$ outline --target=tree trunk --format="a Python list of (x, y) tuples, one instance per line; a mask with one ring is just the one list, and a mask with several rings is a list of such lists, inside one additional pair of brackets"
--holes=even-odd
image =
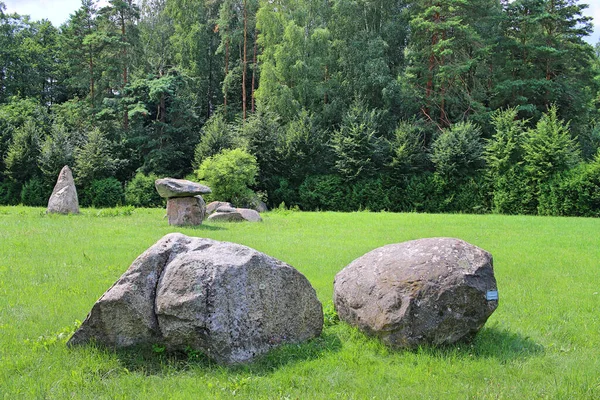
[[(225, 78), (226, 80), (229, 70), (229, 59), (230, 43), (229, 36), (228, 38), (227, 36), (225, 46), (226, 44), (225, 61)], [(224, 98), (224, 109), (225, 115), (227, 112), (227, 88), (224, 88), (223, 92)]]
[(253, 71), (252, 75), (251, 108), (251, 112), (254, 113), (255, 111), (255, 100), (254, 96), (255, 90), (255, 84), (256, 78), (255, 80), (257, 69), (257, 41), (258, 33), (256, 29), (255, 30), (254, 40), (253, 53)]
[(244, 37), (243, 46), (243, 60), (242, 83), (242, 111), (243, 121), (246, 122), (246, 97), (247, 99), (246, 90), (247, 52), (247, 0), (244, 0), (243, 7), (244, 29), (243, 33)]
[(212, 111), (212, 104), (211, 100), (212, 96), (212, 85), (213, 73), (212, 69), (213, 59), (213, 51), (214, 29), (209, 35), (210, 37), (208, 47), (209, 74), (208, 78), (207, 101), (207, 118), (210, 118)]
[[(128, 69), (127, 58), (126, 35), (126, 29), (124, 13), (122, 11), (121, 16), (121, 32), (122, 36), (123, 46), (122, 52), (124, 65), (123, 66), (123, 85), (121, 90), (122, 94), (120, 95), (124, 96), (124, 89), (128, 82)], [(123, 103), (124, 109), (123, 122), (123, 126), (124, 130), (128, 130), (129, 125), (128, 110), (127, 105)]]

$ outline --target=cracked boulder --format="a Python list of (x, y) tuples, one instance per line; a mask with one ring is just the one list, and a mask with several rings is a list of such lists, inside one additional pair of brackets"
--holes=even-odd
[(174, 233), (165, 236), (136, 259), (130, 267), (112, 287), (95, 303), (86, 319), (67, 343), (72, 346), (93, 342), (113, 348), (120, 348), (143, 345), (161, 344), (172, 350), (198, 350), (221, 364), (244, 363), (282, 344), (302, 342), (320, 335), (323, 323), (322, 307), (312, 286), (300, 272), (283, 262), (245, 246), (201, 238), (194, 238)]
[(200, 195), (190, 197), (179, 197), (169, 198), (167, 201), (167, 216), (169, 225), (180, 226), (192, 226), (201, 225), (205, 215), (205, 203), (203, 199)]
[(482, 327), (498, 305), (497, 289), (491, 254), (462, 240), (447, 238), (430, 238), (389, 245), (374, 250), (355, 260), (336, 275), (334, 282), (334, 304), (340, 319), (360, 329), (369, 335), (378, 337), (392, 348), (412, 348), (426, 344), (441, 345), (454, 343), (471, 337)]

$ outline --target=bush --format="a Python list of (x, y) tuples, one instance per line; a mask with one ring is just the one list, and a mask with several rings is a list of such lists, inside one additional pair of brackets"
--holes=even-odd
[(497, 177), (494, 182), (490, 182), (493, 186), (493, 190), (491, 202), (491, 208), (494, 213), (507, 214), (525, 214), (532, 200), (529, 195), (530, 191), (528, 187), (527, 181), (522, 168), (511, 168), (504, 174)]
[(404, 191), (404, 197), (403, 201), (405, 209), (402, 211), (421, 212), (428, 212), (433, 213), (440, 212), (443, 208), (443, 195), (445, 188), (444, 180), (438, 174), (428, 173), (411, 176), (406, 183), (406, 187)]
[(273, 178), (277, 182), (277, 186), (272, 189), (268, 194), (269, 203), (272, 208), (276, 207), (282, 203), (292, 206), (299, 204), (299, 196), (296, 188), (291, 185), (287, 179), (277, 176)]
[(445, 178), (456, 178), (472, 176), (484, 165), (483, 158), (483, 145), (481, 141), (481, 133), (479, 128), (470, 122), (462, 122), (454, 125), (450, 128), (445, 130), (432, 144), (431, 160), (435, 166), (437, 172)]
[(401, 121), (398, 125), (393, 134), (392, 138), (389, 142), (391, 157), (390, 168), (398, 175), (402, 175), (414, 173), (427, 169), (430, 165), (426, 151), (426, 144), (427, 132), (423, 123), (419, 121), (407, 122), (409, 121)]
[(198, 178), (209, 186), (213, 192), (205, 198), (212, 200), (227, 201), (237, 205), (244, 205), (249, 203), (254, 197), (254, 193), (249, 187), (256, 184), (256, 177), (258, 173), (258, 168), (256, 158), (252, 155), (241, 149), (235, 149), (231, 150), (225, 150), (218, 154), (204, 160), (197, 171)]
[(574, 216), (591, 217), (600, 217), (600, 150), (594, 161), (587, 164), (580, 164), (578, 167), (564, 173), (555, 175), (553, 179), (545, 185), (543, 185), (540, 192), (538, 210), (539, 214), (544, 215)]
[(0, 182), (0, 205), (14, 205), (18, 204), (20, 200), (20, 196), (21, 188), (19, 184), (13, 181), (8, 181)]
[(348, 185), (344, 183), (340, 177), (336, 175), (319, 175), (307, 177), (301, 185), (299, 189), (301, 207), (305, 210), (315, 210), (346, 211), (352, 211), (353, 207), (348, 201)]
[(101, 208), (114, 207), (122, 205), (124, 201), (124, 192), (121, 183), (115, 178), (109, 178), (94, 180), (84, 193), (84, 200), (82, 203), (87, 206), (91, 206)]
[(391, 210), (392, 204), (388, 196), (388, 191), (384, 186), (382, 178), (378, 177), (379, 178), (364, 179), (359, 181), (352, 186), (351, 192), (349, 198), (350, 205), (354, 210), (358, 209), (374, 211), (374, 212), (386, 210)]
[(159, 178), (155, 174), (145, 175), (141, 172), (136, 174), (134, 178), (126, 185), (125, 192), (125, 201), (127, 205), (131, 205), (137, 207), (164, 207), (164, 199), (160, 197), (155, 187), (155, 180)]
[(559, 119), (557, 115), (557, 109), (554, 105), (542, 117), (537, 123), (535, 128), (528, 131), (523, 144), (525, 162), (524, 166), (528, 182), (526, 195), (528, 199), (525, 211), (532, 214), (538, 213), (539, 197), (544, 189), (556, 175), (568, 170), (578, 164), (580, 159), (580, 153), (577, 142), (572, 138), (569, 128), (569, 124)]
[(510, 108), (505, 110), (499, 110), (493, 113), (492, 121), (495, 131), (491, 139), (487, 142), (485, 151), (486, 167), (486, 175), (491, 194), (491, 208), (494, 212), (504, 214), (521, 214), (525, 212), (525, 205), (532, 201), (527, 194), (529, 192), (523, 166), (523, 143), (525, 139), (525, 125), (528, 121), (518, 120), (518, 108)]
[(48, 204), (48, 199), (52, 192), (44, 184), (43, 180), (39, 178), (35, 177), (26, 182), (23, 187), (21, 193), (21, 201), (23, 205), (30, 206), (44, 206)]

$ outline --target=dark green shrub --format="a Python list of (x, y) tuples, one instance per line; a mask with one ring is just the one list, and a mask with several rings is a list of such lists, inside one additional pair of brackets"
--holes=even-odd
[(379, 113), (375, 110), (369, 110), (365, 102), (356, 100), (344, 117), (340, 128), (331, 134), (331, 144), (335, 158), (334, 168), (345, 181), (352, 181), (373, 176), (378, 168), (382, 168), (385, 150), (384, 141), (377, 134)]
[(85, 190), (84, 197), (84, 205), (101, 208), (121, 206), (124, 202), (124, 193), (122, 185), (117, 179), (111, 177), (92, 181), (91, 185)]
[(9, 181), (0, 182), (0, 205), (14, 205), (18, 204), (20, 200), (20, 196), (21, 188), (19, 184), (13, 181), (7, 180)]
[(349, 198), (349, 205), (355, 210), (360, 209), (365, 210), (376, 211), (391, 210), (391, 202), (388, 196), (388, 191), (385, 187), (381, 177), (376, 177), (378, 178), (364, 179), (359, 181), (352, 186)]
[(268, 193), (268, 197), (271, 208), (275, 208), (282, 203), (284, 203), (289, 206), (298, 205), (299, 201), (299, 197), (297, 189), (291, 186), (289, 182), (286, 178), (280, 177), (275, 177), (274, 180), (278, 182), (277, 186)]
[(539, 213), (539, 198), (556, 174), (560, 174), (570, 169), (578, 164), (580, 160), (580, 152), (577, 142), (571, 136), (569, 124), (559, 119), (557, 115), (557, 109), (554, 105), (542, 117), (537, 123), (535, 128), (528, 131), (523, 144), (524, 156), (524, 167), (527, 179), (526, 203), (524, 202), (525, 213), (534, 214)]
[(131, 205), (137, 207), (164, 207), (164, 199), (160, 197), (155, 187), (154, 182), (159, 177), (154, 174), (145, 175), (139, 171), (131, 181), (127, 183), (125, 190), (125, 201), (127, 205)]
[(48, 199), (51, 194), (51, 190), (45, 185), (42, 179), (35, 177), (26, 182), (23, 187), (21, 193), (21, 201), (23, 205), (30, 206), (44, 206), (48, 204)]
[(400, 121), (393, 134), (392, 138), (388, 141), (390, 149), (391, 159), (390, 166), (396, 175), (402, 175), (416, 173), (423, 171), (430, 167), (430, 163), (426, 151), (426, 144), (428, 134), (424, 124), (419, 121)]
[(525, 126), (528, 121), (518, 120), (518, 108), (510, 108), (505, 110), (498, 110), (492, 114), (491, 122), (495, 130), (491, 139), (487, 142), (485, 150), (486, 169), (485, 174), (489, 184), (491, 208), (494, 212), (504, 214), (525, 214), (526, 205), (532, 200), (528, 194), (527, 178), (524, 171), (523, 162), (523, 145), (525, 138)]
[(352, 211), (353, 207), (348, 200), (349, 189), (347, 183), (346, 185), (338, 175), (317, 175), (317, 176), (308, 176), (299, 188), (300, 201), (300, 205), (303, 210), (317, 210), (344, 211)]
[(406, 183), (404, 194), (404, 202), (405, 211), (424, 212), (434, 213), (443, 211), (444, 205), (444, 199), (443, 195), (445, 190), (445, 182), (440, 175), (431, 173), (425, 173), (411, 176)]
[(451, 178), (459, 178), (475, 175), (478, 170), (482, 168), (484, 164), (483, 155), (483, 145), (481, 139), (481, 132), (479, 128), (470, 122), (462, 122), (454, 125), (450, 128), (443, 131), (437, 139), (435, 139), (432, 145), (430, 158), (435, 166), (436, 171), (446, 179)]
[(487, 200), (488, 184), (482, 175), (474, 177), (468, 178), (460, 181), (450, 182), (446, 185), (446, 190), (444, 202), (446, 206), (443, 212), (478, 214), (484, 213), (489, 211), (489, 205)]
[(587, 164), (581, 164), (576, 168), (554, 176), (547, 184), (543, 185), (540, 191), (538, 210), (539, 214), (544, 215), (576, 216), (589, 217), (600, 217), (600, 151), (595, 160)]

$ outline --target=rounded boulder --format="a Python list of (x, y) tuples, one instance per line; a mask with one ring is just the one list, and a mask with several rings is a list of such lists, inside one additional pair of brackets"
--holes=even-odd
[(378, 337), (392, 348), (412, 348), (425, 344), (442, 345), (468, 339), (481, 329), (498, 304), (497, 287), (494, 275), (492, 255), (486, 251), (459, 239), (447, 238), (429, 238), (388, 245), (374, 250), (355, 260), (336, 275), (334, 282), (334, 304), (340, 319), (360, 329), (369, 335)]

